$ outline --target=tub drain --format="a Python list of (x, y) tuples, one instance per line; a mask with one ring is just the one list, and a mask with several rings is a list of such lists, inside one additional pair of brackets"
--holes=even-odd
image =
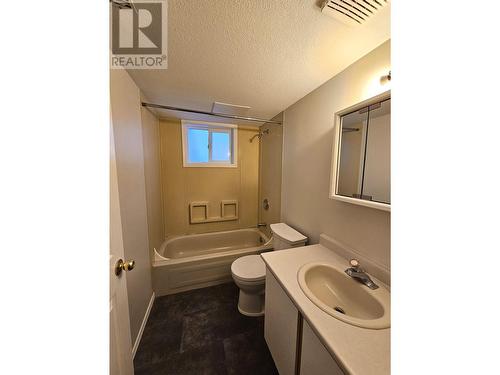
[(335, 308), (334, 306), (334, 310), (342, 314), (345, 314), (345, 311), (340, 307), (336, 306)]

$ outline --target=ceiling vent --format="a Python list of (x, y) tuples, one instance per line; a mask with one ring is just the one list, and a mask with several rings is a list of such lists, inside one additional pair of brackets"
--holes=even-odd
[(387, 5), (390, 2), (387, 0), (325, 0), (323, 3), (321, 8), (322, 12), (348, 25), (359, 25), (365, 23), (375, 15), (376, 15), (377, 11)]
[(212, 106), (212, 113), (216, 113), (228, 115), (239, 116), (247, 116), (250, 108), (249, 106), (238, 105), (225, 103), (221, 102), (214, 102)]

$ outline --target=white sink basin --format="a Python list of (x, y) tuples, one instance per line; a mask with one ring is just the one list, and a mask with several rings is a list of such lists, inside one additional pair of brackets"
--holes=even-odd
[(298, 274), (298, 283), (305, 294), (311, 301), (328, 314), (344, 322), (355, 326), (372, 329), (382, 329), (390, 327), (390, 292), (380, 285), (378, 289), (372, 290), (349, 276), (344, 272), (327, 263), (311, 263), (300, 267)]

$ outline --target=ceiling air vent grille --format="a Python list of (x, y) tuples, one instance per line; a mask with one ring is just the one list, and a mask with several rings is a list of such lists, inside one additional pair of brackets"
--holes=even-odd
[(348, 25), (360, 25), (367, 21), (376, 14), (378, 10), (384, 7), (390, 1), (386, 0), (325, 0), (321, 8), (322, 12)]

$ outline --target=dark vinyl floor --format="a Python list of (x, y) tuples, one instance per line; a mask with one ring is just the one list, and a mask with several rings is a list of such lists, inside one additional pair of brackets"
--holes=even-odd
[(257, 375), (278, 374), (264, 339), (264, 317), (252, 318), (243, 316), (237, 310), (238, 288), (232, 283), (156, 298), (134, 360), (135, 375), (213, 375), (247, 375)]

